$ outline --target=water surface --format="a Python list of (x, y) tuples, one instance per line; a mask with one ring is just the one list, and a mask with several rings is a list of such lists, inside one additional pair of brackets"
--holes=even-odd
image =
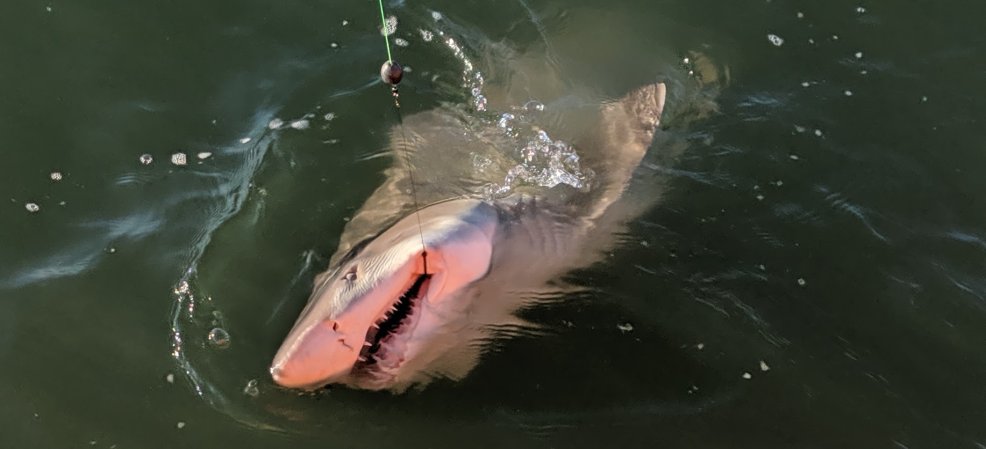
[[(265, 368), (310, 292), (311, 277), (324, 268), (346, 221), (381, 180), (390, 128), (396, 121), (387, 90), (374, 77), (384, 55), (375, 3), (330, 2), (12, 3), (0, 7), (0, 195), (0, 443), (6, 447), (503, 447), (793, 447), (986, 448), (986, 277), (986, 206), (982, 142), (983, 6), (970, 2), (627, 1), (615, 3), (519, 0), (515, 2), (391, 2), (384, 5), (398, 20), (396, 55), (413, 69), (401, 89), (406, 114), (446, 104), (470, 105), (474, 98), (462, 81), (463, 59), (421, 31), (452, 33), (491, 89), (511, 83), (538, 87), (540, 64), (562, 72), (561, 85), (610, 99), (654, 79), (699, 80), (714, 69), (721, 84), (712, 115), (681, 107), (691, 99), (673, 88), (669, 131), (688, 146), (674, 163), (645, 167), (667, 183), (659, 204), (634, 222), (607, 261), (570, 277), (589, 290), (524, 314), (549, 332), (501, 342), (463, 383), (442, 382), (401, 396), (336, 389), (305, 397), (273, 387)], [(215, 327), (229, 334), (228, 346), (209, 343)], [(178, 151), (188, 154), (185, 167), (169, 162)]]

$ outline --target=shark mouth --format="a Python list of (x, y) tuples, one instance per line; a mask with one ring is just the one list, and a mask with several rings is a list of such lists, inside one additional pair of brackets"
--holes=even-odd
[(403, 293), (368, 330), (357, 362), (353, 368), (353, 373), (360, 373), (369, 374), (382, 371), (381, 365), (385, 360), (391, 369), (399, 365), (403, 360), (403, 354), (395, 354), (389, 347), (395, 337), (407, 331), (413, 323), (413, 313), (422, 293), (427, 291), (427, 285), (432, 276), (431, 274), (418, 274), (409, 287)]

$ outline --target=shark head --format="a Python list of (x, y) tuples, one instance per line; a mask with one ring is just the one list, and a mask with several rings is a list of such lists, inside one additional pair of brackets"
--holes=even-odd
[(454, 345), (456, 332), (467, 324), (473, 284), (487, 275), (491, 265), (498, 214), (494, 207), (480, 200), (449, 200), (427, 206), (400, 220), (376, 237), (355, 248), (316, 280), (314, 293), (274, 358), (270, 371), (274, 381), (283, 387), (311, 389), (334, 383), (369, 389), (380, 389), (417, 382), (413, 377), (445, 354), (443, 349)]

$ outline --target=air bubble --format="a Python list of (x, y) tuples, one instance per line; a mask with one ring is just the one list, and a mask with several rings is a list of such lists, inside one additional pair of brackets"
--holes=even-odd
[(175, 294), (185, 295), (189, 294), (191, 291), (190, 283), (186, 280), (181, 280), (178, 284), (175, 289)]
[(143, 165), (150, 165), (153, 161), (153, 157), (149, 154), (144, 154), (139, 157), (139, 162)]
[(784, 39), (777, 35), (773, 34), (768, 34), (767, 37), (770, 42), (775, 46), (779, 47), (783, 45), (784, 41)]
[(63, 178), (62, 172), (55, 171), (50, 173), (50, 179), (53, 181), (61, 181)]
[(405, 39), (401, 38), (397, 38), (394, 40), (394, 44), (399, 47), (407, 47), (409, 46), (409, 42)]
[(422, 29), (419, 29), (419, 32), (423, 41), (427, 42), (431, 42), (433, 38), (433, 33), (430, 31)]
[(511, 123), (515, 118), (514, 114), (508, 113), (503, 113), (500, 118), (498, 122), (498, 127), (505, 130), (508, 132), (512, 130)]
[(179, 166), (183, 166), (187, 164), (187, 154), (180, 152), (178, 152), (171, 155), (171, 161), (173, 165)]
[(304, 119), (300, 119), (302, 120), (297, 120), (291, 123), (290, 127), (297, 130), (303, 130), (309, 128), (310, 124), (308, 120)]
[(257, 397), (259, 394), (258, 381), (255, 379), (250, 379), (247, 383), (243, 391), (246, 395), (253, 397)]
[(211, 330), (208, 335), (208, 340), (211, 345), (219, 349), (224, 349), (229, 347), (231, 342), (230, 337), (227, 331), (221, 328), (216, 327)]
[(474, 100), (474, 105), (477, 111), (482, 112), (486, 111), (487, 107), (487, 99), (482, 95), (477, 95)]
[(28, 212), (33, 213), (40, 211), (40, 207), (38, 204), (31, 202), (25, 204), (25, 208)]
[(278, 118), (273, 118), (268, 124), (268, 128), (274, 130), (281, 128), (284, 124), (283, 120), (282, 120)]
[(479, 154), (471, 153), (474, 168), (478, 171), (482, 172), (492, 164), (492, 160), (489, 158)]

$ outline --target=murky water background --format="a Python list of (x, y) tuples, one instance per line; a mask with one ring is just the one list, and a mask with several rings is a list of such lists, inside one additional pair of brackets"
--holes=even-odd
[[(545, 64), (560, 72), (562, 84), (611, 98), (660, 76), (700, 77), (715, 68), (722, 81), (713, 116), (678, 116), (668, 130), (689, 144), (675, 164), (649, 167), (669, 184), (660, 204), (632, 225), (623, 245), (604, 263), (571, 276), (593, 290), (524, 314), (550, 332), (504, 342), (462, 383), (441, 382), (402, 396), (335, 389), (313, 397), (274, 389), (265, 369), (335, 246), (343, 225), (379, 182), (388, 159), (379, 157), (395, 119), (386, 88), (374, 81), (384, 54), (373, 2), (179, 2), (170, 4), (14, 2), (0, 8), (0, 309), (0, 446), (8, 447), (563, 447), (787, 447), (986, 448), (986, 244), (982, 138), (983, 7), (974, 2), (624, 2), (618, 3), (523, 1), (482, 3), (386, 3), (397, 22), (395, 54), (413, 69), (401, 89), (405, 113), (477, 100), (462, 82), (463, 63), (433, 33), (452, 32), (490, 89), (505, 82), (503, 67)], [(186, 153), (187, 166), (171, 164), (175, 152)], [(544, 79), (534, 70), (525, 72), (533, 86)]]

